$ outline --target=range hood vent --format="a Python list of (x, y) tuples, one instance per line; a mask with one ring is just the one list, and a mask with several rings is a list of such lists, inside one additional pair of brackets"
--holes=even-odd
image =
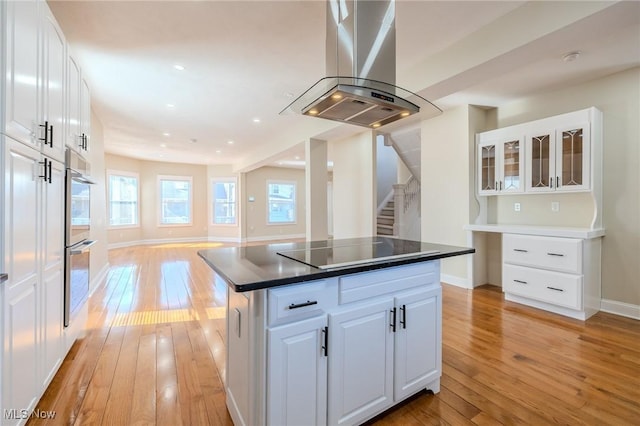
[(327, 51), (326, 62), (327, 74), (335, 76), (322, 78), (284, 109), (281, 114), (291, 112), (376, 129), (398, 120), (421, 112), (424, 118), (441, 114), (441, 110), (423, 97), (395, 85), (395, 0), (370, 1), (364, 0), (327, 0)]

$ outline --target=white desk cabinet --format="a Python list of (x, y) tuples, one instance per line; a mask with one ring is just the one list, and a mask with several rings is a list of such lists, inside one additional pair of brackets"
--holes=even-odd
[(591, 239), (566, 238), (512, 234), (503, 234), (502, 255), (503, 266), (502, 271), (503, 289), (506, 299), (530, 305), (575, 318), (584, 320), (600, 310), (600, 253), (601, 249), (600, 238)]

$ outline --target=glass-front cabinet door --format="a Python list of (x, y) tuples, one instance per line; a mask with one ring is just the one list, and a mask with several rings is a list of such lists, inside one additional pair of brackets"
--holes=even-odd
[(554, 130), (535, 132), (527, 136), (526, 192), (573, 191), (589, 190), (590, 186), (589, 124), (561, 127)]
[(500, 192), (523, 192), (523, 169), (522, 164), (523, 144), (521, 138), (516, 138), (504, 141), (500, 144), (501, 170), (500, 177), (498, 181), (498, 188)]
[(555, 130), (534, 133), (527, 137), (527, 155), (528, 159), (526, 171), (526, 192), (546, 192), (555, 190)]
[(494, 143), (487, 143), (478, 145), (478, 154), (479, 162), (478, 166), (479, 174), (479, 194), (493, 194), (497, 192), (497, 188), (498, 183), (496, 163), (497, 157), (497, 145)]
[(501, 193), (522, 192), (524, 188), (523, 179), (524, 177), (522, 160), (523, 138), (509, 138), (505, 140), (487, 142), (483, 142), (478, 145), (478, 169), (479, 195), (493, 195)]
[(590, 154), (589, 150), (590, 142), (590, 130), (588, 122), (583, 124), (575, 126), (568, 126), (557, 129), (555, 153), (556, 157), (556, 178), (555, 187), (557, 191), (567, 191), (588, 190), (590, 187)]

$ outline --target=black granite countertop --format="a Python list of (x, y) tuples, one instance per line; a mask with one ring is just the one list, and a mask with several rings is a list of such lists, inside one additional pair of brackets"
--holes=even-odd
[[(235, 292), (249, 291), (343, 275), (468, 254), (476, 252), (473, 248), (460, 247), (383, 237), (361, 238), (293, 243), (276, 243), (254, 246), (221, 248), (202, 250), (198, 253), (211, 268), (222, 277)], [(368, 253), (357, 263), (334, 261), (338, 266), (327, 265), (322, 269), (284, 256), (300, 257), (312, 264), (319, 264), (316, 257), (309, 254), (346, 250), (347, 247), (357, 247), (359, 252)]]
[(2, 283), (8, 280), (8, 274), (4, 273), (0, 273), (0, 283)]

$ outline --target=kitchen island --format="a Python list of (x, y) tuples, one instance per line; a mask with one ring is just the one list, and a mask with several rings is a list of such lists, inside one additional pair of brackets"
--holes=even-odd
[(424, 388), (439, 393), (441, 370), (441, 304), (440, 259), (472, 253), (473, 249), (382, 237), (363, 238), (200, 250), (199, 255), (227, 282), (226, 331), (227, 354), (225, 376), (227, 406), (235, 425), (359, 424), (377, 415)]

